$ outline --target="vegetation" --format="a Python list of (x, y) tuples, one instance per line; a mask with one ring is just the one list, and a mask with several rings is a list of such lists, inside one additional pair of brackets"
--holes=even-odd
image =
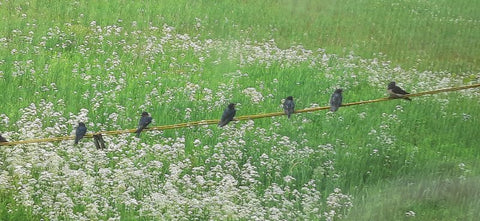
[[(219, 118), (229, 102), (237, 103), (237, 116), (280, 111), (283, 99), (293, 95), (298, 109), (326, 105), (335, 88), (343, 88), (344, 103), (386, 96), (386, 85), (393, 80), (410, 93), (479, 82), (479, 60), (480, 4), (472, 0), (450, 1), (386, 0), (254, 1), (73, 1), (0, 1), (0, 119), (0, 134), (10, 140), (73, 135), (79, 121), (85, 122), (89, 132), (135, 128), (143, 110), (152, 114), (154, 125), (160, 125)], [(480, 134), (480, 108), (478, 88), (462, 91), (415, 98), (411, 101), (397, 100), (353, 107), (342, 107), (336, 112), (317, 112), (249, 121), (233, 122), (222, 128), (207, 126), (165, 131), (146, 131), (138, 139), (133, 135), (105, 136), (107, 151), (96, 150), (92, 140), (84, 138), (77, 147), (70, 141), (0, 147), (0, 220), (135, 220), (294, 220), (473, 220), (479, 216)]]

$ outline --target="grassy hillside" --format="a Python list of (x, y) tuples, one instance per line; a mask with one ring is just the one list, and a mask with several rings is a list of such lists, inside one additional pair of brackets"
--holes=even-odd
[[(228, 102), (237, 102), (237, 116), (280, 111), (282, 99), (293, 95), (298, 109), (327, 105), (332, 92), (337, 88), (344, 89), (344, 103), (386, 96), (387, 82), (394, 81), (410, 93), (474, 83), (479, 79), (479, 3), (472, 1), (343, 1), (166, 1), (98, 1), (76, 2), (48, 1), (9, 1), (0, 3), (0, 134), (10, 140), (73, 135), (79, 121), (86, 122), (89, 132), (132, 128), (136, 127), (142, 111), (148, 111), (154, 119), (153, 126), (209, 119), (219, 119)], [(480, 172), (479, 89), (469, 90), (414, 98), (412, 102), (397, 100), (353, 107), (343, 107), (337, 112), (316, 112), (251, 121), (233, 122), (223, 128), (207, 126), (143, 133), (139, 140), (132, 135), (106, 136), (107, 151), (96, 150), (91, 139), (83, 139), (77, 147), (70, 141), (0, 147), (0, 220), (95, 220), (149, 220), (337, 220), (473, 220), (479, 215), (480, 193), (476, 186)]]
[[(325, 48), (329, 53), (348, 54), (351, 50), (363, 57), (375, 58), (380, 52), (396, 65), (407, 67), (415, 67), (420, 70), (450, 71), (455, 73), (479, 71), (479, 51), (473, 49), (479, 46), (480, 24), (480, 16), (477, 12), (479, 6), (475, 0), (445, 1), (390, 1), (368, 0), (356, 1), (352, 0), (336, 1), (331, 0), (311, 1), (221, 1), (217, 2), (207, 1), (152, 1), (143, 3), (123, 1), (103, 1), (60, 3), (56, 1), (19, 1), (2, 3), (2, 32), (9, 33), (30, 23), (36, 23), (38, 31), (59, 26), (63, 26), (67, 23), (87, 26), (93, 21), (102, 26), (115, 25), (122, 20), (122, 26), (128, 30), (133, 21), (141, 30), (152, 25), (161, 27), (165, 23), (175, 27), (181, 33), (186, 33), (204, 39), (210, 38), (264, 40), (275, 39), (283, 49), (300, 43), (308, 48)], [(76, 33), (79, 41), (85, 33)]]

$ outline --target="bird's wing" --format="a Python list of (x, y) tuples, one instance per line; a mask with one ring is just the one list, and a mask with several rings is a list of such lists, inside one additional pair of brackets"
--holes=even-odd
[(86, 127), (79, 127), (78, 129), (77, 127), (77, 131), (76, 135), (79, 136), (83, 137), (86, 133), (87, 129)]
[(149, 125), (152, 121), (152, 117), (142, 117), (139, 122), (139, 128), (144, 128)]
[(340, 106), (342, 101), (342, 96), (340, 94), (336, 93), (334, 93), (331, 98), (330, 103), (331, 106)]
[(223, 121), (229, 117), (229, 111), (227, 108), (223, 113), (221, 119)]
[(283, 107), (285, 111), (289, 110), (293, 110), (295, 106), (294, 102), (289, 100), (287, 100), (286, 102), (285, 100)]
[(397, 86), (393, 88), (392, 87), (392, 92), (396, 94), (410, 94), (399, 87)]
[(147, 117), (146, 125), (145, 126), (149, 125), (152, 121), (152, 117)]
[(233, 119), (236, 114), (236, 110), (234, 110), (226, 109), (223, 113), (220, 121), (218, 125), (222, 127), (222, 126), (226, 125), (229, 121), (233, 120)]

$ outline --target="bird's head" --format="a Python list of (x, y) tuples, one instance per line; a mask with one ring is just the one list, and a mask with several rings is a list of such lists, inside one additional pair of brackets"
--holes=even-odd
[(234, 109), (235, 108), (235, 104), (234, 103), (230, 103), (228, 106), (229, 109)]
[(337, 89), (336, 88), (335, 93), (342, 93), (344, 91), (341, 89)]
[(293, 100), (293, 97), (291, 96), (289, 96), (285, 99), (289, 100)]
[(396, 83), (392, 81), (392, 83), (391, 81), (388, 85), (388, 88), (392, 88), (396, 86)]
[(148, 112), (142, 112), (142, 115), (140, 116), (145, 117), (149, 116)]
[(85, 123), (83, 122), (79, 122), (79, 124), (77, 125), (85, 127)]

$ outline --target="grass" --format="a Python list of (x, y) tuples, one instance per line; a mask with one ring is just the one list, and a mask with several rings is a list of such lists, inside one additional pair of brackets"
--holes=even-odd
[[(89, 131), (135, 128), (142, 110), (151, 113), (156, 125), (219, 118), (229, 101), (238, 103), (238, 116), (243, 115), (281, 111), (281, 100), (292, 95), (298, 108), (327, 105), (334, 88), (344, 88), (344, 103), (385, 96), (386, 83), (395, 79), (406, 91), (417, 92), (478, 82), (478, 61), (479, 5), (474, 1), (382, 1), (378, 0), (346, 1), (146, 1), (142, 2), (110, 1), (65, 2), (32, 0), (1, 2), (0, 9), (0, 101), (0, 132), (11, 141), (73, 134), (77, 121), (85, 121)], [(301, 219), (314, 220), (344, 219), (363, 220), (473, 220), (478, 216), (479, 192), (474, 188), (479, 176), (479, 117), (478, 89), (414, 98), (412, 102), (398, 100), (344, 108), (335, 113), (319, 112), (236, 123), (220, 129), (213, 126), (143, 133), (140, 140), (128, 135), (105, 137), (109, 149), (99, 152), (87, 138), (75, 147), (69, 141), (0, 148), (0, 219), (45, 220), (138, 219), (255, 220)]]
[[(100, 1), (84, 3), (61, 4), (47, 1), (6, 2), (2, 8), (4, 15), (9, 15), (9, 19), (3, 27), (3, 32), (8, 33), (17, 28), (27, 25), (29, 17), (42, 19), (37, 28), (43, 30), (74, 21), (73, 27), (81, 33), (71, 38), (80, 42), (86, 30), (81, 27), (95, 20), (99, 26), (118, 24), (119, 20), (128, 25), (135, 21), (142, 30), (150, 25), (161, 27), (164, 23), (173, 25), (181, 33), (188, 33), (192, 36), (198, 35), (202, 38), (216, 38), (262, 40), (275, 39), (281, 47), (288, 47), (294, 44), (302, 44), (309, 48), (325, 48), (329, 53), (344, 54), (354, 51), (363, 57), (374, 58), (380, 53), (386, 54), (389, 59), (397, 65), (412, 67), (422, 70), (450, 71), (456, 73), (474, 73), (479, 70), (478, 63), (479, 53), (471, 48), (478, 44), (477, 36), (480, 30), (476, 2), (472, 0), (427, 2), (415, 1), (394, 2), (388, 1), (328, 1), (305, 1), (299, 2), (287, 0), (279, 1), (225, 1), (221, 2), (199, 1), (192, 3), (188, 1), (167, 1), (117, 4), (109, 1)], [(23, 18), (21, 14), (27, 14), (27, 19)], [(196, 28), (199, 23), (202, 28)]]

